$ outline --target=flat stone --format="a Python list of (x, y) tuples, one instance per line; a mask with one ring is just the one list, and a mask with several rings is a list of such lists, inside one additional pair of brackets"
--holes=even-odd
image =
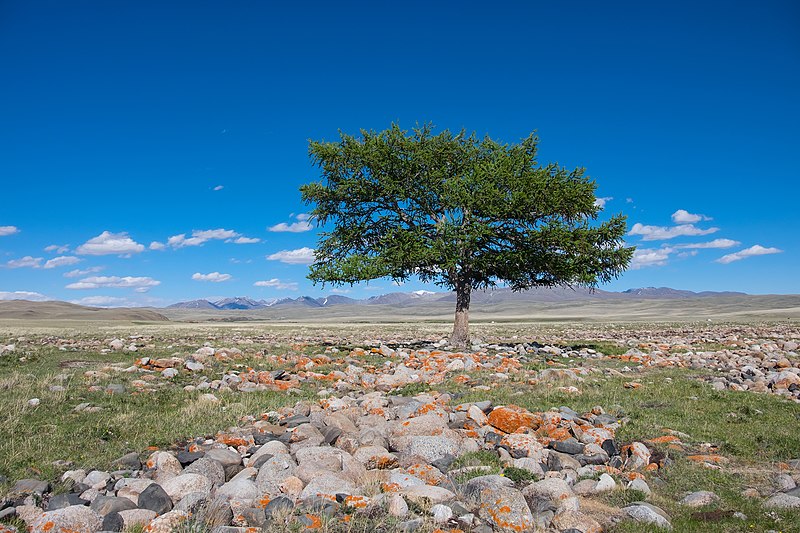
[(455, 499), (455, 494), (449, 490), (441, 487), (428, 485), (419, 485), (400, 490), (400, 494), (404, 496), (408, 499), (415, 502), (421, 502), (426, 500), (433, 504), (447, 502)]
[(46, 512), (37, 518), (30, 526), (30, 533), (76, 532), (87, 533), (95, 533), (99, 531), (102, 525), (102, 518), (99, 514), (85, 506), (79, 505)]
[(715, 493), (708, 491), (698, 491), (689, 494), (680, 501), (680, 504), (689, 507), (703, 507), (719, 501), (719, 497)]
[(35, 479), (23, 479), (17, 481), (11, 489), (11, 494), (33, 494), (42, 495), (50, 490), (50, 485), (48, 482)]
[(604, 528), (595, 520), (587, 515), (578, 511), (571, 511), (557, 513), (552, 521), (552, 525), (560, 532), (565, 533), (602, 533)]
[(133, 509), (137, 507), (129, 498), (110, 496), (100, 495), (91, 502), (90, 508), (102, 516), (105, 516), (111, 513), (116, 512)]
[(771, 509), (793, 509), (800, 508), (800, 497), (794, 496), (784, 493), (776, 493), (764, 502), (764, 507)]
[(66, 493), (52, 496), (49, 501), (47, 507), (47, 511), (51, 511), (64, 508), (75, 505), (88, 505), (89, 502), (81, 498), (79, 494), (73, 493)]
[(173, 502), (177, 502), (190, 493), (200, 493), (208, 495), (211, 491), (212, 485), (211, 481), (202, 474), (183, 474), (167, 480), (160, 484), (163, 489)]
[(125, 528), (131, 528), (137, 525), (146, 525), (157, 516), (154, 511), (146, 509), (133, 509), (129, 510), (125, 510), (118, 513), (122, 519)]
[(235, 451), (225, 448), (213, 448), (206, 452), (205, 456), (210, 459), (215, 460), (222, 464), (223, 468), (238, 465), (242, 463), (242, 457)]
[(667, 529), (672, 529), (672, 527), (664, 512), (659, 509), (660, 513), (656, 510), (655, 506), (638, 502), (622, 509), (622, 511), (635, 521), (656, 525), (656, 526)]

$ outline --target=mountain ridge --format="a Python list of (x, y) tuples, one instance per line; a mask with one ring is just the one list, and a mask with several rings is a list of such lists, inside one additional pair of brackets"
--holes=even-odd
[[(413, 292), (394, 292), (378, 295), (363, 299), (358, 299), (336, 294), (316, 298), (304, 295), (293, 299), (289, 297), (257, 300), (248, 296), (230, 297), (213, 301), (202, 299), (177, 302), (165, 307), (171, 309), (246, 310), (283, 306), (320, 308), (343, 305), (374, 305), (405, 306), (435, 302), (455, 302), (455, 295), (451, 292), (411, 291)], [(728, 291), (703, 291), (699, 292), (663, 287), (649, 287), (633, 288), (618, 292), (581, 287), (569, 288), (556, 287), (552, 288), (545, 287), (516, 292), (506, 288), (482, 291), (472, 291), (472, 302), (478, 304), (495, 304), (510, 301), (549, 302), (589, 300), (628, 299), (668, 299), (743, 296), (748, 295), (742, 292)]]

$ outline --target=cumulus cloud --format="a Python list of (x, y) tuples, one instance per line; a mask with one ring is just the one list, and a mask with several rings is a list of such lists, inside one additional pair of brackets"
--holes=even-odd
[(0, 291), (0, 300), (19, 300), (42, 301), (48, 301), (53, 299), (42, 294), (37, 292), (23, 291), (15, 291), (11, 292), (5, 291)]
[(6, 236), (15, 234), (19, 232), (19, 229), (15, 226), (0, 226), (0, 236)]
[(81, 260), (80, 258), (73, 256), (59, 256), (49, 260), (44, 264), (44, 268), (47, 269), (55, 268), (65, 266), (73, 265), (80, 262)]
[(59, 245), (53, 244), (44, 248), (44, 251), (49, 252), (63, 254), (69, 251), (69, 245)]
[(636, 249), (630, 264), (630, 269), (635, 270), (652, 266), (662, 266), (666, 264), (673, 249), (666, 247), (665, 248), (655, 249)]
[(80, 305), (102, 307), (114, 307), (129, 306), (132, 302), (125, 298), (109, 296), (90, 296), (75, 300), (71, 300), (70, 303)]
[(261, 239), (257, 238), (253, 238), (241, 236), (232, 241), (233, 243), (238, 244), (252, 244), (261, 242)]
[(154, 241), (149, 244), (149, 249), (152, 250), (162, 250), (166, 248), (167, 246), (163, 243), (156, 241)]
[(782, 253), (783, 250), (773, 247), (764, 247), (760, 245), (755, 245), (740, 251), (726, 255), (716, 260), (716, 262), (723, 264), (728, 264), (737, 261), (756, 256)]
[(226, 240), (230, 242), (242, 235), (234, 231), (220, 228), (211, 230), (194, 230), (188, 238), (186, 234), (180, 234), (169, 237), (167, 241), (167, 245), (174, 248), (180, 248), (190, 246), (199, 246), (211, 240)]
[(677, 245), (676, 248), (697, 249), (720, 249), (729, 248), (741, 244), (739, 241), (721, 238), (719, 239), (715, 239), (711, 241), (702, 243), (693, 243)]
[(673, 222), (677, 224), (692, 224), (701, 221), (705, 221), (712, 220), (711, 218), (704, 215), (698, 214), (693, 214), (683, 209), (679, 209), (671, 215)]
[(63, 274), (64, 277), (70, 278), (74, 278), (82, 276), (93, 273), (96, 273), (101, 271), (105, 268), (101, 266), (94, 266), (96, 267), (91, 267), (82, 270), (78, 269), (72, 270)]
[(692, 224), (682, 224), (670, 227), (645, 225), (637, 222), (631, 229), (628, 234), (631, 235), (640, 235), (644, 241), (662, 240), (666, 240), (681, 236), (697, 236), (710, 234), (719, 231), (719, 228), (713, 227), (706, 229), (702, 229), (697, 227)]
[(224, 189), (224, 186), (222, 185), (218, 185), (214, 187), (213, 188), (214, 191), (219, 191)]
[(127, 276), (123, 277), (113, 276), (95, 276), (85, 278), (77, 282), (66, 285), (66, 289), (82, 290), (106, 288), (132, 288), (137, 292), (146, 292), (151, 288), (160, 285), (161, 282), (150, 277), (135, 277)]
[(76, 249), (76, 253), (80, 255), (126, 255), (143, 252), (145, 248), (143, 245), (136, 242), (128, 236), (127, 232), (115, 233), (104, 231), (103, 233), (89, 240)]
[(224, 274), (217, 272), (212, 272), (207, 274), (203, 274), (198, 272), (192, 275), (192, 279), (198, 281), (219, 282), (223, 282), (232, 279), (232, 276), (229, 274)]
[(23, 268), (27, 267), (32, 268), (40, 268), (43, 257), (35, 258), (31, 256), (26, 256), (22, 258), (14, 260), (10, 260), (6, 263), (6, 267), (14, 269), (17, 268)]
[(613, 200), (613, 197), (600, 197), (595, 199), (594, 205), (600, 208), (600, 209), (604, 209), (607, 202)]
[(292, 250), (282, 250), (276, 253), (266, 256), (266, 259), (280, 261), (289, 264), (301, 264), (306, 265), (311, 264), (315, 261), (314, 251), (312, 248), (306, 247)]
[(284, 222), (275, 225), (268, 228), (269, 231), (274, 232), (288, 232), (297, 233), (309, 231), (314, 227), (307, 221), (310, 220), (310, 215), (305, 213), (301, 213), (297, 215), (293, 215), (297, 222), (288, 223)]
[(278, 278), (274, 278), (269, 280), (263, 281), (258, 281), (254, 283), (254, 286), (259, 287), (269, 287), (281, 290), (298, 290), (298, 283), (292, 282), (281, 282)]

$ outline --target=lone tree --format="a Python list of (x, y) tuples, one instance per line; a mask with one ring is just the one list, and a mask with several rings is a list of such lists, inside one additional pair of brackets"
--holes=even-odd
[(463, 348), (469, 341), (469, 312), (471, 291), (505, 283), (514, 291), (543, 286), (593, 286), (617, 277), (627, 266), (634, 252), (621, 241), (626, 230), (625, 216), (618, 215), (603, 223), (591, 225), (600, 211), (594, 193), (596, 186), (581, 167), (570, 171), (555, 164), (540, 165), (536, 159), (538, 138), (534, 133), (515, 145), (501, 144), (487, 137), (444, 131), (435, 136), (428, 124), (408, 133), (395, 124), (383, 132), (362, 131), (360, 138), (341, 133), (339, 142), (310, 142), (310, 157), (321, 168), (323, 181), (301, 186), (303, 202), (314, 205), (311, 214), (320, 226), (332, 222), (331, 230), (322, 233), (308, 277), (313, 281), (340, 285), (387, 277), (399, 281), (415, 277), (456, 291), (456, 306), (451, 344)]

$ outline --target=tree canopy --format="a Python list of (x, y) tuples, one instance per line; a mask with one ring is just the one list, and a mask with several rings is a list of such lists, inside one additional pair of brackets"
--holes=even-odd
[(346, 284), (386, 277), (399, 281), (415, 277), (457, 291), (456, 323), (452, 342), (463, 345), (468, 339), (467, 315), (470, 291), (505, 283), (514, 291), (540, 286), (592, 286), (616, 278), (629, 264), (634, 249), (624, 247), (625, 217), (619, 214), (594, 225), (600, 210), (595, 201), (595, 185), (582, 168), (568, 170), (555, 164), (540, 165), (537, 159), (538, 137), (533, 133), (517, 144), (503, 144), (486, 137), (446, 130), (436, 135), (428, 124), (407, 132), (394, 124), (384, 132), (362, 131), (360, 138), (342, 133), (338, 142), (310, 142), (310, 157), (321, 170), (323, 180), (301, 186), (303, 201), (314, 205), (310, 215), (327, 230), (322, 232), (308, 278), (319, 283)]

